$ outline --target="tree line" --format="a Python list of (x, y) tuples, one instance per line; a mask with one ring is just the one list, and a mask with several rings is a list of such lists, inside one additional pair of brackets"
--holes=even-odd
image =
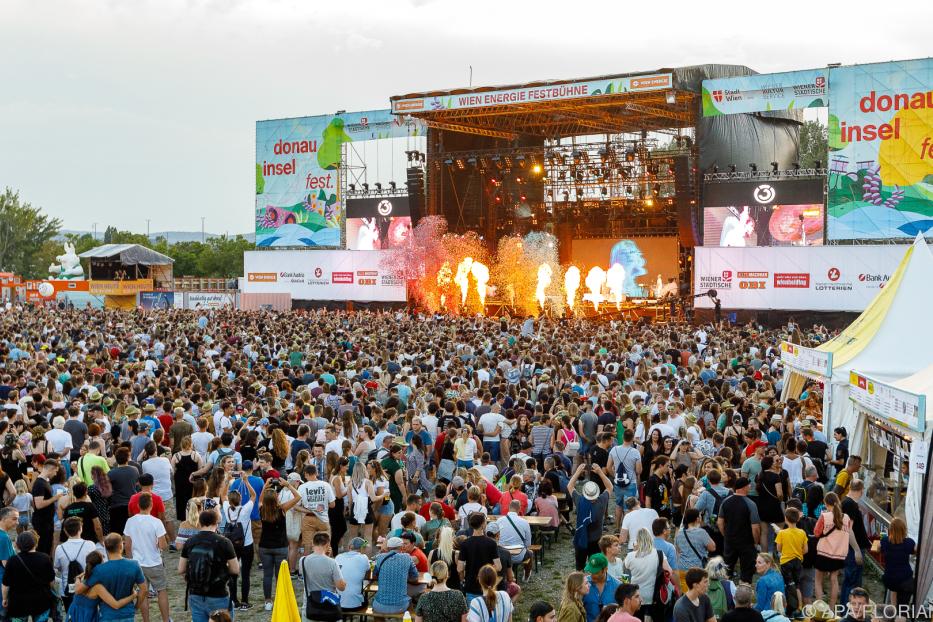
[[(42, 210), (21, 199), (19, 192), (7, 188), (0, 196), (0, 271), (11, 272), (29, 279), (47, 278), (49, 265), (57, 262), (56, 257), (63, 253), (63, 243), (59, 238), (62, 221), (44, 214)], [(78, 254), (104, 244), (139, 244), (171, 257), (174, 261), (174, 275), (179, 276), (234, 278), (243, 275), (243, 252), (254, 249), (254, 244), (242, 236), (230, 237), (226, 236), (212, 237), (203, 242), (193, 241), (170, 243), (162, 236), (149, 240), (146, 235), (121, 230), (109, 225), (104, 233), (96, 239), (90, 234), (65, 234), (64, 239), (74, 244)]]

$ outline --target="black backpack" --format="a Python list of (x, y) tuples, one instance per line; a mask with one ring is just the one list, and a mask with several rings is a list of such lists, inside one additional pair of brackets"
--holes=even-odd
[(809, 459), (813, 464), (817, 472), (818, 481), (823, 484), (827, 483), (827, 470), (826, 465), (824, 460), (807, 455)]
[(72, 588), (76, 582), (78, 577), (85, 571), (78, 559), (82, 552), (85, 544), (83, 542), (74, 559), (68, 557), (67, 551), (65, 554), (67, 561), (68, 559), (67, 574), (67, 583), (64, 592), (64, 596), (69, 597), (75, 595), (71, 588)]
[(245, 542), (245, 535), (243, 527), (239, 520), (241, 514), (243, 510), (243, 506), (239, 506), (237, 513), (235, 518), (231, 518), (229, 508), (227, 510), (227, 521), (222, 531), (222, 535), (232, 542), (238, 557), (240, 557), (240, 552), (243, 550)]
[(220, 577), (215, 577), (215, 569), (218, 565), (214, 542), (204, 541), (194, 545), (188, 553), (188, 561), (185, 575), (186, 583), (186, 591), (200, 595), (205, 595), (217, 584), (225, 582), (227, 578), (225, 573)]

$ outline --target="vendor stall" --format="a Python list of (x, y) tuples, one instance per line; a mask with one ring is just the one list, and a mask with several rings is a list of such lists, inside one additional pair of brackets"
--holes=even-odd
[(863, 455), (861, 476), (865, 483), (863, 507), (867, 514), (867, 528), (870, 537), (885, 532), (893, 516), (902, 517), (907, 524), (908, 535), (917, 542), (919, 553), (917, 560), (917, 595), (929, 596), (933, 576), (933, 538), (924, 537), (933, 525), (933, 503), (927, 503), (931, 490), (926, 476), (930, 457), (930, 437), (933, 426), (927, 419), (926, 398), (933, 393), (933, 365), (911, 376), (889, 383), (854, 371), (850, 374), (849, 393), (852, 408), (857, 414), (856, 425), (850, 436), (850, 449)]

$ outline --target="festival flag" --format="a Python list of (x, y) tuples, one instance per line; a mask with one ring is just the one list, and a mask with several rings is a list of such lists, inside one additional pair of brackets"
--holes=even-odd
[(507, 485), (505, 476), (503, 475), (498, 481), (496, 484), (497, 489), (501, 490), (499, 491), (504, 491), (506, 486)]
[(283, 560), (280, 565), (277, 582), (274, 605), (271, 618), (271, 622), (301, 622), (301, 618), (291, 580), (290, 570), (287, 561)]

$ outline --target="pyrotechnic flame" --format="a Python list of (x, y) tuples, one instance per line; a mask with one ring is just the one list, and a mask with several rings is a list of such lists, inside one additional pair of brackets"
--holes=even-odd
[(545, 305), (545, 291), (552, 281), (553, 270), (550, 265), (546, 263), (542, 263), (538, 268), (537, 278), (536, 297), (541, 309), (543, 310)]
[(589, 270), (585, 280), (585, 285), (589, 290), (589, 294), (584, 294), (583, 299), (592, 302), (594, 310), (598, 311), (599, 304), (604, 300), (601, 290), (606, 280), (606, 271), (600, 267), (595, 266)]
[(612, 300), (619, 310), (625, 297), (624, 290), (624, 282), (626, 273), (624, 267), (620, 264), (614, 263), (606, 273), (606, 284)]
[(441, 292), (440, 297), (440, 304), (441, 308), (445, 308), (446, 304), (446, 294), (444, 292), (451, 283), (452, 270), (448, 261), (445, 261), (437, 273), (436, 280), (438, 287)]
[(576, 294), (579, 287), (581, 278), (580, 271), (576, 266), (570, 265), (565, 273), (564, 282), (564, 287), (566, 296), (567, 304), (571, 311), (573, 310)]
[(456, 274), (453, 279), (453, 282), (461, 289), (461, 305), (465, 305), (468, 292), (469, 282), (469, 276), (473, 262), (472, 257), (466, 257), (458, 264)]
[[(489, 268), (485, 265), (477, 261), (473, 262), (472, 261), (471, 272), (476, 281), (476, 286), (481, 305), (485, 305), (485, 301), (487, 292), (487, 285), (490, 277)], [(464, 293), (464, 301), (466, 296)]]

